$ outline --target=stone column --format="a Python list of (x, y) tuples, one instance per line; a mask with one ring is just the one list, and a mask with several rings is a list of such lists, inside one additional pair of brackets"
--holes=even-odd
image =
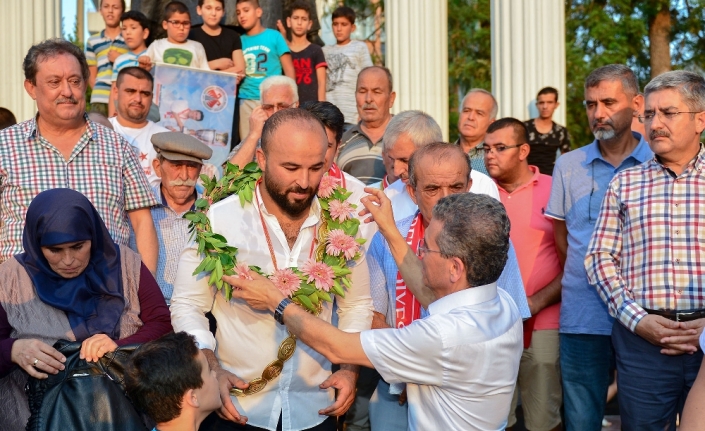
[(542, 87), (551, 86), (558, 89), (560, 105), (554, 114), (553, 121), (566, 126), (565, 96), (566, 92), (565, 40), (565, 5), (563, 0), (491, 0), (492, 78), (492, 92), (498, 101), (499, 109), (498, 118), (510, 116), (523, 120), (536, 117), (538, 113), (534, 105), (536, 94)]
[(447, 0), (385, 0), (386, 50), (386, 64), (392, 73), (397, 97), (392, 112), (415, 109), (424, 111), (433, 117), (442, 128), (444, 139), (448, 139), (449, 94), (448, 79), (448, 49)]
[(0, 43), (0, 77), (0, 105), (12, 111), (19, 122), (32, 117), (36, 112), (36, 107), (34, 102), (25, 91), (24, 86), (23, 59), (32, 45), (46, 39), (61, 36), (61, 2), (53, 0), (36, 0), (32, 1), (16, 0), (2, 1), (3, 11), (0, 15), (0, 28), (4, 29), (3, 43)]

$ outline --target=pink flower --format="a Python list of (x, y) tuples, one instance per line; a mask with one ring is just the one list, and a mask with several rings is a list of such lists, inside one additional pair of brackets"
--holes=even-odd
[(250, 270), (248, 265), (244, 263), (238, 263), (235, 267), (234, 269), (237, 277), (240, 278), (249, 280), (253, 280), (249, 273)]
[(326, 248), (327, 253), (334, 256), (339, 256), (342, 252), (347, 260), (353, 259), (358, 250), (358, 245), (354, 238), (344, 233), (344, 231), (340, 229), (335, 229), (328, 232), (328, 244)]
[(339, 179), (335, 178), (328, 175), (324, 175), (319, 185), (318, 194), (319, 198), (326, 198), (330, 197), (335, 190), (339, 185)]
[(301, 283), (301, 279), (289, 268), (288, 268), (275, 271), (273, 275), (270, 276), (270, 279), (273, 283), (282, 293), (288, 297), (294, 292), (299, 289)]
[(322, 262), (317, 262), (310, 258), (300, 269), (302, 273), (308, 277), (307, 283), (315, 282), (316, 289), (317, 288), (328, 292), (333, 285), (334, 273), (331, 267)]
[(355, 209), (346, 201), (342, 202), (336, 199), (329, 202), (329, 211), (332, 219), (342, 222), (350, 218), (351, 218), (351, 214)]

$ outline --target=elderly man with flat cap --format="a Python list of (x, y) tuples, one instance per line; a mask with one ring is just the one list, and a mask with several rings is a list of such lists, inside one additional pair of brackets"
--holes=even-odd
[(158, 204), (150, 209), (159, 241), (159, 251), (156, 278), (166, 300), (170, 303), (179, 257), (181, 252), (189, 240), (188, 221), (183, 218), (184, 213), (194, 208), (195, 202), (199, 195), (196, 184), (204, 162), (212, 156), (212, 149), (192, 136), (176, 132), (163, 132), (152, 135), (151, 141), (158, 156), (152, 162), (155, 174), (162, 180), (154, 189)]

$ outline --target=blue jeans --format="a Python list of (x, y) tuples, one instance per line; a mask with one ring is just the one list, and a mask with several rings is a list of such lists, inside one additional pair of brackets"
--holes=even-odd
[(627, 431), (675, 430), (676, 414), (681, 413), (688, 393), (694, 382), (703, 359), (703, 353), (700, 349), (693, 355), (668, 356), (660, 353), (661, 347), (652, 344), (630, 331), (618, 322), (613, 325), (612, 337), (616, 356), (619, 401), (622, 430)]
[(399, 395), (394, 395), (389, 393), (390, 385), (382, 379), (380, 379), (376, 389), (369, 403), (369, 412), (371, 431), (408, 431), (408, 402), (403, 405), (399, 406)]
[(560, 333), (560, 364), (563, 387), (565, 423), (565, 431), (600, 431), (606, 403), (607, 389), (609, 385), (609, 372), (613, 353), (611, 337), (604, 335), (580, 334), (568, 334)]

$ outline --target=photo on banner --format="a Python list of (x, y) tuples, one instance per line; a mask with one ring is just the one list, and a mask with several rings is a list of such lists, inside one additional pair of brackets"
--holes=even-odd
[(235, 108), (236, 76), (228, 73), (198, 69), (162, 63), (158, 63), (153, 69), (155, 87), (153, 103), (158, 106), (160, 118), (158, 124), (170, 130), (190, 134), (213, 149), (213, 155), (207, 162), (219, 167), (225, 162), (230, 149), (231, 134), (233, 118)]

